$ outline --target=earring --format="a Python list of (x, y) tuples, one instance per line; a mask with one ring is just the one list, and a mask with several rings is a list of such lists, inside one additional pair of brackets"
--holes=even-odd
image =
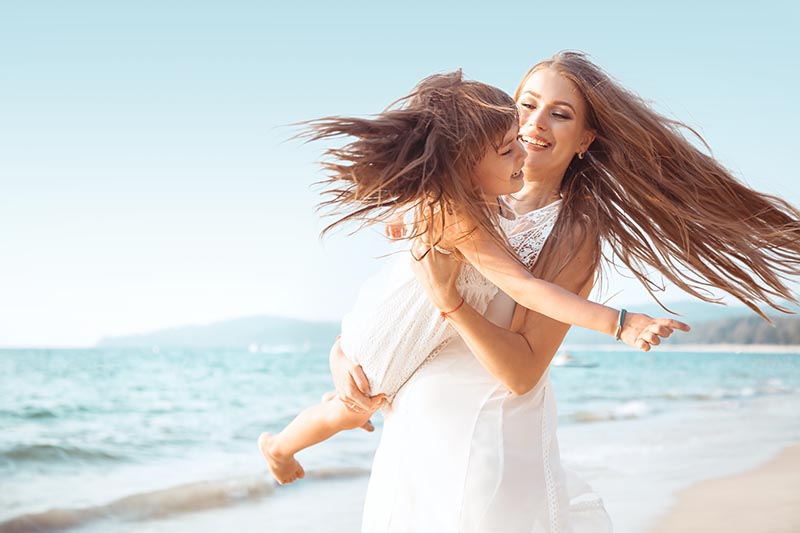
[(585, 155), (586, 151), (582, 151), (584, 152), (579, 152), (577, 155), (580, 160), (583, 160)]

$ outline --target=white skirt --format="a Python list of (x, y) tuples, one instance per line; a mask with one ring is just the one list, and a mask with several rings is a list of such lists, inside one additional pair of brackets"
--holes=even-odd
[[(600, 533), (612, 531), (611, 523), (600, 499), (577, 477), (565, 471), (561, 465), (556, 434), (557, 415), (551, 382), (547, 373), (532, 391), (520, 396), (512, 394), (486, 371), (460, 339), (456, 339), (412, 377), (400, 390), (385, 417), (381, 441), (375, 456), (365, 505), (362, 533), (415, 532), (457, 533), (575, 532)], [(505, 328), (510, 322), (514, 302), (503, 293), (498, 293), (487, 308), (486, 317)]]

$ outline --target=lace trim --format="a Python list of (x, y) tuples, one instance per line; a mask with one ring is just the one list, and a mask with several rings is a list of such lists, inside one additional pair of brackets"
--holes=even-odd
[(546, 404), (549, 389), (546, 383), (543, 392), (543, 406), (542, 426), (541, 430), (542, 438), (543, 466), (550, 522), (550, 528), (552, 533), (558, 533), (559, 529), (559, 525), (558, 504), (552, 470), (550, 466), (550, 446), (551, 442), (550, 425), (548, 419), (548, 412)]
[(574, 503), (569, 504), (569, 512), (581, 512), (596, 511), (601, 509), (605, 512), (605, 508), (602, 500), (598, 496), (596, 499)]
[(538, 258), (557, 220), (562, 203), (560, 199), (539, 209), (534, 210), (519, 216), (516, 224), (509, 234), (509, 243), (515, 250), (527, 268), (531, 269)]

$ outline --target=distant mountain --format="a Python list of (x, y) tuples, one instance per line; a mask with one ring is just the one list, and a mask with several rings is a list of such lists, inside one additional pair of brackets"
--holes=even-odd
[[(764, 312), (773, 319), (775, 326), (768, 323), (756, 315), (748, 308), (740, 304), (727, 306), (694, 300), (664, 304), (678, 315), (671, 315), (655, 303), (639, 306), (631, 306), (631, 311), (643, 313), (656, 317), (672, 317), (692, 325), (692, 331), (688, 333), (677, 332), (665, 343), (686, 344), (732, 343), (743, 344), (800, 344), (790, 340), (794, 338), (794, 330), (800, 335), (800, 307), (792, 304), (784, 304), (787, 308), (799, 315), (786, 315), (767, 307), (763, 307)], [(573, 327), (565, 338), (565, 344), (579, 345), (609, 344), (615, 342), (611, 337), (589, 330)], [(620, 305), (614, 301), (612, 305)]]
[[(203, 325), (192, 325), (156, 331), (144, 334), (103, 338), (98, 344), (99, 347), (149, 348), (153, 347), (220, 348), (248, 348), (259, 351), (295, 351), (300, 347), (328, 347), (341, 329), (339, 322), (319, 322), (268, 316), (253, 316)], [(678, 318), (690, 324), (694, 329), (688, 334), (676, 333), (667, 343), (739, 343), (800, 344), (800, 319), (792, 315), (781, 315), (773, 310), (767, 313), (774, 318), (774, 327), (743, 306), (724, 306), (695, 301), (670, 303), (667, 308), (679, 314)], [(596, 345), (615, 343), (610, 336), (575, 327), (567, 334), (566, 344)], [(634, 311), (656, 316), (671, 316), (656, 304), (631, 307)], [(797, 306), (787, 306), (796, 312), (800, 310)]]
[(712, 321), (704, 324), (685, 335), (675, 335), (667, 341), (673, 344), (772, 344), (785, 345), (789, 344), (800, 345), (800, 317), (771, 316), (773, 324), (768, 323), (758, 316), (751, 315)]
[(143, 334), (102, 338), (98, 343), (98, 347), (148, 347), (225, 348), (241, 348), (254, 347), (263, 351), (268, 351), (283, 346), (331, 345), (339, 331), (339, 322), (317, 322), (269, 316), (253, 316), (202, 325), (193, 325), (161, 330)]

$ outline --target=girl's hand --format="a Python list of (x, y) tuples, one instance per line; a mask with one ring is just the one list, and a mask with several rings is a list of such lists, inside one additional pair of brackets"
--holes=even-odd
[(407, 230), (404, 220), (403, 216), (398, 214), (398, 215), (388, 221), (385, 227), (385, 234), (388, 238), (393, 239), (400, 239), (406, 236)]
[(338, 399), (352, 411), (359, 413), (371, 413), (378, 409), (384, 400), (383, 395), (370, 396), (370, 388), (368, 380), (361, 367), (348, 359), (341, 349), (339, 338), (337, 338), (330, 352), (329, 363), (332, 376)]
[[(456, 288), (456, 284), (461, 268), (461, 263), (453, 258), (451, 254), (443, 253), (434, 247), (419, 261), (412, 259), (412, 268), (418, 280), (425, 290), (429, 297), (437, 308), (445, 311), (454, 308), (460, 304), (461, 297)], [(412, 251), (415, 257), (419, 257), (427, 250), (429, 246), (417, 239), (412, 246)]]
[(676, 330), (688, 332), (690, 329), (689, 325), (677, 320), (665, 318), (659, 319), (654, 319), (645, 314), (635, 313), (627, 313), (624, 322), (620, 338), (622, 342), (646, 352), (650, 350), (652, 346), (661, 344), (661, 338), (667, 338)]

